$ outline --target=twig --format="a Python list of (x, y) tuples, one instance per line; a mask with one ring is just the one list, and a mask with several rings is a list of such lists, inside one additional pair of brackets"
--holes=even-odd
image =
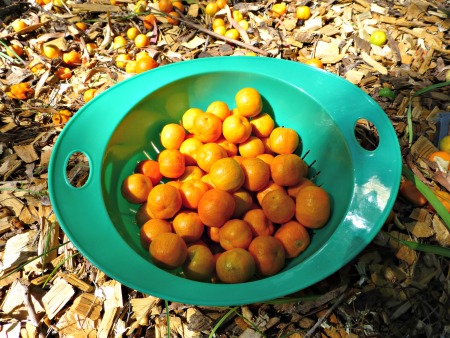
[[(29, 285), (27, 282), (21, 281), (20, 283), (23, 288), (24, 292), (24, 304), (27, 308), (30, 319), (31, 324), (38, 330), (40, 331), (39, 324), (38, 320), (37, 319), (35, 310), (32, 303), (31, 303), (29, 291)], [(44, 334), (41, 332), (39, 332), (39, 338), (44, 338)]]
[(320, 326), (330, 315), (334, 310), (334, 309), (342, 303), (346, 297), (350, 295), (350, 294), (354, 291), (350, 290), (346, 292), (343, 292), (339, 298), (336, 301), (326, 312), (323, 316), (319, 318), (319, 319), (314, 325), (303, 337), (303, 338), (307, 338), (311, 337)]
[(170, 16), (172, 15), (166, 14), (167, 16), (180, 21), (191, 27), (203, 32), (217, 39), (220, 39), (230, 43), (233, 44), (240, 46), (247, 49), (259, 54), (266, 56), (268, 56), (268, 52), (265, 51), (259, 48), (253, 46), (249, 44), (223, 36), (212, 31), (200, 25), (194, 23), (186, 19), (186, 17), (178, 10), (176, 10), (180, 17), (178, 18)]

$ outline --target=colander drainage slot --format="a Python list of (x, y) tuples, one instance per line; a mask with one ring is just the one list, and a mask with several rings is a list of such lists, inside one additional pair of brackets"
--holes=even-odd
[(88, 157), (82, 152), (78, 151), (73, 153), (68, 159), (66, 166), (66, 178), (68, 183), (75, 188), (79, 188), (85, 185), (89, 177), (90, 171), (90, 167)]
[(366, 150), (371, 151), (375, 150), (379, 144), (379, 138), (378, 131), (372, 122), (366, 119), (358, 119), (355, 124), (354, 133), (356, 139), (360, 146)]

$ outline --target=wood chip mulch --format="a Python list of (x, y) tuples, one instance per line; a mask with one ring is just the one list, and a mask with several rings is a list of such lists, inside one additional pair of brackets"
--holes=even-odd
[[(289, 296), (292, 300), (225, 308), (203, 307), (167, 302), (168, 318), (164, 300), (130, 289), (110, 278), (84, 258), (68, 240), (54, 216), (47, 190), (47, 169), (53, 145), (64, 126), (62, 109), (74, 114), (84, 105), (83, 92), (94, 87), (98, 93), (133, 75), (115, 66), (114, 59), (121, 52), (112, 48), (114, 36), (124, 34), (127, 28), (135, 26), (150, 37), (151, 43), (145, 50), (161, 65), (202, 57), (244, 55), (248, 52), (300, 62), (314, 57), (323, 61), (326, 70), (351, 81), (377, 101), (389, 117), (398, 135), (405, 162), (428, 186), (444, 190), (450, 189), (446, 168), (441, 168), (428, 161), (428, 155), (437, 149), (436, 140), (449, 133), (450, 87), (444, 86), (413, 97), (413, 93), (429, 86), (450, 80), (450, 6), (446, 0), (366, 0), (288, 1), (286, 14), (276, 18), (271, 10), (276, 0), (234, 3), (217, 15), (230, 19), (230, 10), (240, 9), (251, 26), (238, 43), (218, 37), (211, 32), (211, 18), (204, 14), (205, 0), (184, 2), (185, 10), (179, 26), (170, 25), (162, 15), (155, 30), (144, 29), (142, 14), (135, 14), (136, 7), (147, 14), (156, 4), (127, 0), (115, 5), (106, 0), (67, 0), (58, 8), (51, 3), (40, 6), (33, 0), (26, 1), (0, 0), (0, 326), (0, 337), (166, 337), (169, 330), (172, 337), (393, 337), (450, 337), (450, 259), (441, 254), (416, 251), (398, 242), (395, 238), (449, 249), (450, 231), (441, 218), (428, 206), (416, 207), (399, 194), (394, 207), (392, 219), (388, 220), (374, 241), (353, 260), (333, 275), (306, 289)], [(51, 60), (41, 55), (41, 47), (46, 44), (54, 44), (64, 51), (75, 49), (82, 53), (82, 64), (71, 68), (72, 78), (60, 81), (54, 72), (63, 65), (61, 58)], [(25, 100), (10, 98), (7, 94), (11, 85), (28, 81), (34, 90), (33, 96)], [(69, 174), (73, 180), (82, 182), (87, 175), (82, 158), (74, 158)], [(360, 141), (370, 147), (374, 142), (374, 131), (368, 122), (358, 126)], [(377, 29), (387, 31), (388, 43), (380, 47), (368, 43), (370, 34)], [(295, 7), (308, 4), (312, 10), (312, 17), (304, 22), (295, 19)], [(8, 56), (6, 46), (15, 43), (26, 51), (21, 58)], [(20, 18), (29, 25), (23, 31), (14, 32), (11, 23)], [(85, 46), (89, 42), (95, 42), (99, 48), (91, 55)], [(138, 51), (131, 43), (123, 48), (133, 57)], [(82, 21), (89, 26), (84, 32), (73, 24)]]

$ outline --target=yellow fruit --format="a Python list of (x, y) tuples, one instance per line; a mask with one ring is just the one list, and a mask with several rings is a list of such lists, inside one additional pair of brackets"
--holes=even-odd
[(445, 151), (450, 153), (450, 135), (447, 135), (442, 138), (439, 143), (439, 150)]

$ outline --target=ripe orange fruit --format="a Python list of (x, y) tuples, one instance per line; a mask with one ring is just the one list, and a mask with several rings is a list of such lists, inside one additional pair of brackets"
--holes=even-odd
[(283, 190), (276, 189), (268, 192), (262, 200), (261, 206), (264, 213), (268, 219), (277, 224), (282, 224), (287, 222), (291, 220), (294, 216), (296, 212), (296, 204), (290, 196)]
[(17, 99), (23, 100), (31, 98), (34, 94), (35, 92), (33, 88), (31, 88), (30, 83), (26, 82), (22, 82), (15, 84), (11, 85), (9, 92), (7, 92), (7, 95), (12, 98)]
[(88, 42), (90, 43), (86, 43), (86, 48), (89, 54), (94, 54), (94, 52), (98, 49), (98, 45), (97, 44), (93, 42)]
[(322, 69), (324, 68), (323, 62), (320, 60), (316, 58), (311, 58), (304, 63), (308, 65), (309, 65)]
[(239, 154), (243, 157), (246, 158), (254, 158), (258, 156), (259, 155), (264, 154), (265, 148), (263, 143), (260, 139), (255, 136), (250, 136), (247, 140), (239, 144), (238, 149)]
[(181, 17), (179, 13), (175, 11), (170, 11), (168, 14), (167, 18), (167, 22), (175, 26), (179, 24), (179, 18)]
[(152, 183), (149, 178), (142, 174), (136, 173), (130, 175), (126, 177), (122, 183), (121, 188), (121, 192), (123, 196), (128, 202), (136, 204), (142, 203), (146, 201), (149, 194), (153, 187)]
[(227, 31), (226, 27), (224, 26), (218, 26), (214, 28), (213, 31), (218, 34), (222, 36), (226, 36), (225, 35)]
[(136, 61), (131, 61), (127, 63), (126, 64), (125, 69), (126, 73), (130, 73), (131, 74), (136, 73)]
[(193, 133), (197, 139), (203, 142), (215, 142), (221, 137), (222, 133), (222, 120), (217, 116), (211, 113), (206, 112), (202, 114), (198, 114), (195, 118), (193, 122)]
[(244, 172), (238, 162), (234, 159), (229, 157), (225, 157), (214, 162), (211, 167), (209, 172), (210, 178), (213, 184), (216, 188), (230, 192), (234, 192), (241, 188), (244, 182), (245, 178)]
[(309, 19), (311, 15), (311, 11), (309, 6), (298, 6), (296, 9), (296, 18), (300, 20), (305, 20)]
[(199, 216), (197, 212), (191, 211), (180, 211), (174, 218), (172, 223), (174, 231), (177, 234), (187, 243), (191, 243), (197, 241), (202, 237), (204, 229), (204, 225), (201, 221)]
[(188, 256), (188, 252), (186, 244), (181, 237), (174, 233), (161, 233), (153, 239), (149, 247), (149, 252), (153, 262), (157, 266), (161, 268), (166, 269), (172, 270), (182, 266)]
[(281, 225), (281, 227), (275, 232), (274, 237), (279, 240), (282, 244), (286, 254), (286, 258), (295, 258), (309, 246), (310, 242), (310, 237), (306, 228), (298, 222), (294, 221), (290, 221)]
[(186, 181), (195, 179), (200, 180), (205, 174), (205, 172), (199, 167), (195, 165), (190, 165), (192, 166), (187, 166), (185, 167), (185, 171), (178, 179), (179, 181), (184, 182)]
[(19, 57), (23, 55), (23, 51), (24, 52), (22, 47), (16, 44), (12, 44), (8, 46), (7, 47), (7, 55), (9, 55), (11, 57), (15, 57), (16, 53)]
[(135, 61), (136, 62), (135, 67), (135, 73), (139, 74), (146, 71), (156, 68), (158, 65), (157, 61), (152, 58), (153, 57), (147, 56), (146, 57), (142, 57)]
[(140, 48), (148, 46), (150, 43), (150, 41), (147, 35), (140, 33), (142, 34), (139, 34), (135, 37), (134, 42), (136, 47)]
[(223, 137), (220, 137), (215, 143), (219, 144), (221, 146), (226, 150), (227, 154), (228, 157), (232, 157), (238, 154), (238, 146), (235, 144), (229, 141)]
[(11, 27), (13, 28), (14, 32), (18, 32), (28, 27), (28, 24), (23, 21), (24, 20), (17, 19), (11, 23)]
[(275, 122), (271, 116), (266, 113), (262, 113), (257, 116), (251, 119), (250, 123), (252, 127), (252, 134), (258, 138), (262, 138), (269, 137), (271, 133), (275, 126)]
[(297, 195), (296, 198), (295, 216), (298, 222), (309, 228), (320, 228), (326, 224), (330, 216), (331, 210), (330, 198), (327, 192), (323, 188), (316, 186), (308, 186), (300, 190)]
[(59, 78), (57, 79), (63, 80), (68, 79), (72, 77), (72, 70), (71, 72), (70, 68), (64, 67), (59, 67), (55, 72), (54, 74)]
[(62, 57), (64, 62), (68, 65), (71, 66), (77, 66), (81, 65), (82, 62), (81, 55), (80, 53), (74, 50), (70, 50), (72, 51), (65, 53), (64, 52)]
[(51, 44), (44, 44), (42, 48), (42, 51), (45, 56), (51, 59), (54, 59), (62, 55), (62, 53), (60, 49), (55, 45)]
[(175, 8), (179, 10), (182, 14), (183, 13), (185, 8), (184, 7), (184, 3), (183, 5), (182, 1), (173, 1), (172, 4), (174, 8), (175, 11)]
[(195, 244), (188, 246), (188, 253), (187, 258), (182, 267), (184, 275), (189, 279), (204, 282), (210, 281), (215, 269), (215, 259), (211, 251), (207, 246), (199, 244)]
[(260, 93), (256, 89), (247, 87), (249, 88), (244, 88), (238, 91), (235, 97), (236, 108), (237, 108), (239, 114), (248, 118), (257, 116), (261, 112), (263, 104), (262, 103), (262, 99)]
[(285, 188), (275, 183), (271, 180), (269, 180), (268, 184), (262, 189), (258, 191), (257, 190), (256, 196), (258, 203), (261, 205), (263, 199), (268, 192), (275, 190), (282, 190), (280, 191), (286, 192)]
[(225, 20), (224, 22), (223, 18), (216, 18), (213, 20), (212, 27), (214, 29), (218, 27), (225, 26)]
[(224, 252), (219, 255), (216, 262), (216, 272), (218, 277), (221, 282), (230, 284), (233, 283), (243, 283), (251, 280), (254, 275), (256, 271), (256, 266), (255, 261), (253, 257), (247, 250), (239, 248), (235, 248)]
[(211, 1), (206, 5), (205, 12), (206, 14), (210, 16), (214, 16), (219, 10), (220, 9), (216, 2), (215, 1)]
[(269, 146), (272, 151), (277, 154), (290, 154), (294, 153), (300, 143), (300, 139), (298, 133), (294, 130), (290, 128), (281, 127), (274, 128), (269, 137)]
[(68, 110), (62, 110), (52, 115), (52, 122), (55, 124), (63, 124), (67, 123), (72, 116), (73, 114)]
[(196, 156), (197, 151), (198, 151), (203, 144), (204, 143), (197, 139), (192, 137), (193, 138), (186, 138), (182, 143), (179, 148), (180, 152), (184, 155), (185, 159), (185, 164), (188, 165), (197, 165)]
[(124, 53), (125, 52), (125, 48), (121, 48), (124, 47), (127, 45), (127, 41), (124, 37), (119, 35), (120, 36), (116, 36), (113, 41), (113, 49), (118, 50), (120, 49), (120, 52)]
[(129, 61), (131, 61), (131, 57), (127, 54), (118, 54), (115, 59), (115, 63), (118, 68), (125, 69), (128, 62)]
[(87, 90), (83, 93), (83, 98), (85, 102), (88, 102), (93, 99), (97, 90), (95, 88), (91, 88)]
[(285, 264), (285, 260), (286, 256), (284, 248), (281, 242), (276, 238), (272, 236), (268, 235), (263, 235), (254, 238), (250, 244), (248, 248), (249, 253), (253, 256), (256, 266), (256, 272), (257, 274), (265, 277), (274, 275), (281, 271)]
[(274, 157), (274, 158), (270, 166), (270, 171), (272, 180), (276, 183), (282, 186), (293, 186), (299, 183), (301, 179), (307, 176), (308, 172), (308, 166), (298, 155), (294, 154), (282, 154)]
[(433, 151), (428, 157), (429, 160), (433, 162), (436, 161), (436, 158), (439, 158), (445, 161), (449, 161), (450, 163), (450, 153), (449, 153), (445, 151)]
[(139, 161), (135, 168), (135, 173), (139, 173), (143, 174), (149, 178), (154, 186), (158, 184), (162, 179), (163, 177), (160, 171), (158, 162), (154, 160), (147, 159)]
[(182, 203), (185, 208), (196, 210), (198, 207), (200, 200), (203, 196), (209, 189), (208, 184), (204, 182), (199, 179), (193, 179), (185, 181), (181, 185), (179, 191), (182, 199)]
[(207, 113), (211, 113), (217, 116), (223, 121), (231, 114), (230, 110), (228, 106), (225, 102), (221, 101), (214, 101), (207, 107), (206, 111)]
[(226, 8), (224, 7), (228, 4), (227, 0), (216, 0), (216, 4), (218, 5), (219, 9), (221, 9)]
[(240, 20), (238, 23), (239, 26), (245, 31), (247, 31), (249, 27), (249, 22), (247, 20), (243, 19), (244, 20)]
[(168, 13), (172, 11), (173, 9), (172, 1), (170, 0), (159, 0), (158, 4), (159, 8), (162, 12)]
[(184, 112), (181, 119), (182, 125), (189, 133), (193, 134), (194, 132), (194, 121), (197, 116), (204, 113), (204, 111), (199, 108), (190, 108)]
[(238, 219), (231, 219), (226, 222), (223, 225), (219, 230), (219, 241), (222, 248), (226, 250), (230, 250), (234, 248), (238, 248), (247, 249), (251, 242), (253, 238), (253, 234), (250, 225), (246, 221)]
[(275, 157), (271, 154), (263, 153), (265, 154), (261, 154), (255, 157), (258, 158), (262, 160), (267, 164), (270, 166), (270, 165), (272, 162), (274, 158)]
[(240, 115), (234, 114), (229, 116), (223, 121), (222, 130), (224, 138), (231, 142), (236, 144), (244, 142), (250, 137), (252, 131), (252, 127), (249, 121), (246, 117)]
[(244, 18), (242, 13), (238, 10), (233, 10), (232, 12), (232, 16), (235, 21), (238, 22), (242, 20)]
[(305, 187), (314, 185), (316, 184), (309, 179), (305, 177), (302, 177), (299, 182), (295, 185), (287, 187), (287, 191), (288, 195), (295, 199), (299, 191)]
[(228, 38), (235, 40), (239, 39), (239, 37), (240, 35), (238, 30), (234, 28), (230, 28), (225, 31), (225, 35)]
[(413, 205), (417, 207), (425, 205), (428, 202), (424, 195), (420, 192), (412, 181), (403, 178), (400, 185), (399, 192), (402, 197), (403, 197)]
[(219, 145), (215, 143), (205, 143), (197, 150), (196, 157), (197, 163), (200, 168), (206, 172), (209, 173), (212, 166), (217, 160), (228, 157), (224, 148)]
[(150, 244), (155, 237), (159, 234), (169, 232), (173, 232), (171, 223), (166, 220), (160, 219), (150, 219), (144, 223), (140, 229), (140, 240), (141, 244), (144, 248), (148, 250)]
[[(126, 34), (128, 39), (133, 40), (134, 40), (137, 35), (141, 33), (140, 32), (138, 28), (133, 26), (133, 27), (128, 28)], [(144, 24), (145, 26), (145, 22), (144, 20)]]
[(177, 188), (171, 185), (167, 184), (160, 184), (153, 187), (148, 195), (147, 202), (147, 207), (151, 215), (153, 215), (153, 218), (165, 219), (169, 219), (175, 216), (180, 209), (182, 204), (181, 196)]
[(256, 158), (244, 158), (241, 163), (241, 167), (243, 171), (245, 179), (243, 184), (244, 188), (250, 191), (258, 191), (266, 187), (270, 179), (270, 168), (265, 162), (260, 159)]
[(242, 219), (249, 224), (253, 234), (253, 237), (262, 236), (262, 235), (266, 236), (273, 235), (275, 228), (273, 222), (268, 219), (264, 213), (263, 209), (258, 208), (252, 209), (247, 211), (244, 215)]
[(169, 123), (164, 126), (161, 131), (160, 136), (160, 140), (163, 147), (167, 149), (179, 149), (186, 136), (185, 129), (181, 125), (174, 123)]
[(146, 203), (144, 203), (139, 206), (135, 216), (136, 225), (139, 227), (141, 227), (146, 222), (150, 219), (152, 218), (146, 206)]
[(287, 10), (287, 8), (286, 3), (282, 2), (281, 3), (277, 3), (273, 4), (271, 14), (275, 17), (280, 17), (285, 14), (286, 14)]
[(232, 216), (232, 218), (242, 218), (242, 217), (246, 212), (252, 208), (253, 204), (253, 198), (249, 191), (248, 191), (244, 189), (240, 189), (234, 192), (233, 193), (233, 197), (235, 201), (235, 210)]
[(152, 14), (148, 14), (144, 16), (142, 20), (145, 28), (148, 29), (152, 29), (156, 23), (157, 19), (156, 19), (155, 15)]
[(218, 243), (220, 242), (219, 235), (220, 228), (218, 227), (207, 227), (206, 229), (208, 238), (212, 241), (216, 243)]
[(227, 221), (228, 221), (234, 212), (235, 206), (235, 201), (231, 193), (221, 190), (214, 188), (212, 188), (205, 193), (202, 197), (199, 202), (198, 209), (198, 213), (204, 225), (211, 227), (221, 227)]
[[(434, 190), (433, 192), (440, 202), (441, 202), (448, 212), (450, 212), (450, 193), (446, 192), (448, 191), (438, 190)], [(435, 209), (433, 208), (432, 208), (433, 210)]]
[(185, 163), (184, 156), (179, 150), (175, 149), (165, 149), (159, 153), (158, 158), (158, 162), (160, 167), (160, 171), (163, 176), (167, 178), (177, 178), (184, 174), (185, 168)]

